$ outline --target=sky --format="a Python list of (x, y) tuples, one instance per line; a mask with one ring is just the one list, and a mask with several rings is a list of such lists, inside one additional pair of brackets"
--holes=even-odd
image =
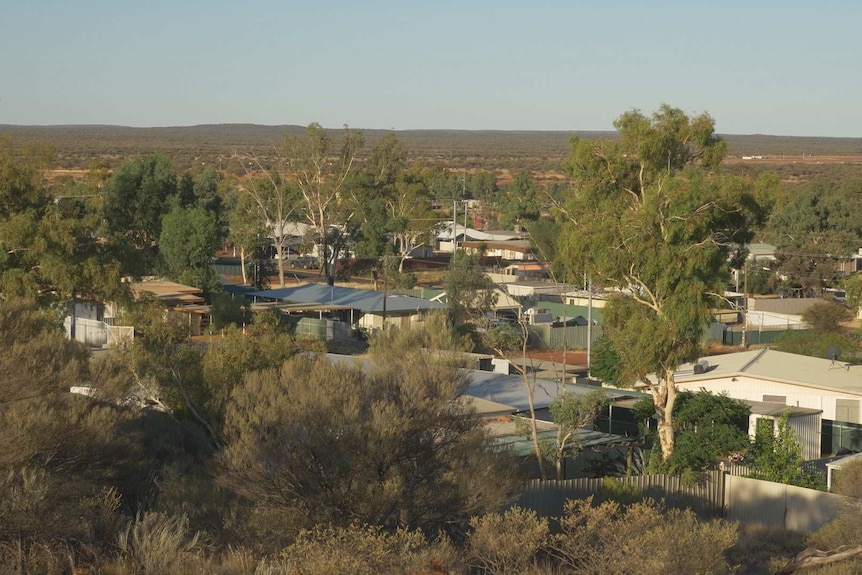
[(0, 12), (0, 125), (106, 124), (143, 127), (230, 123), (277, 125), (319, 123), (329, 128), (506, 130), (611, 130), (616, 117), (635, 107), (650, 115), (664, 102), (690, 113), (709, 112), (719, 133), (812, 136), (862, 137), (862, 3), (855, 0), (720, 1), (444, 0), (419, 3), (409, 1), (183, 0), (33, 0), (6, 3)]

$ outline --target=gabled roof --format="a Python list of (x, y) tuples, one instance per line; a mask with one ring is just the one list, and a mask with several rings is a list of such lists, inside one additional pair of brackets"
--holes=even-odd
[[(256, 298), (263, 298), (281, 301), (299, 303), (332, 304), (349, 307), (364, 313), (382, 314), (384, 307), (384, 292), (309, 283), (295, 287), (258, 291), (246, 294)], [(388, 293), (385, 297), (387, 313), (424, 311), (429, 310), (446, 308), (444, 304), (410, 296)]]
[(702, 358), (709, 364), (709, 368), (703, 374), (693, 374), (694, 364), (687, 364), (680, 366), (675, 378), (677, 382), (689, 384), (737, 376), (743, 376), (835, 392), (862, 395), (862, 366), (850, 365), (840, 361), (800, 355), (768, 349), (759, 349)]
[(155, 299), (170, 304), (191, 304), (202, 303), (205, 301), (203, 297), (199, 296), (203, 291), (199, 288), (185, 285), (162, 279), (150, 279), (138, 282), (133, 282), (129, 284), (130, 289), (136, 299), (140, 298), (143, 294), (150, 294)]
[[(494, 311), (507, 310), (515, 310), (520, 311), (522, 306), (519, 301), (498, 287), (494, 287), (493, 290), (497, 297), (495, 304), (490, 309)], [(443, 291), (431, 298), (431, 301), (446, 304), (448, 303), (448, 296), (447, 292)]]
[[(482, 231), (456, 224), (454, 227), (456, 237), (461, 236), (468, 240), (485, 241), (499, 241), (520, 240), (529, 238), (528, 232), (519, 232), (506, 230), (496, 231)], [(440, 226), (437, 236), (439, 240), (453, 240), (453, 226), (452, 222), (448, 222)]]

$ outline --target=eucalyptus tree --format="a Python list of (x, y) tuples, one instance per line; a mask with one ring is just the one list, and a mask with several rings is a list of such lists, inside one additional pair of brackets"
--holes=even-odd
[(764, 238), (777, 246), (775, 266), (791, 285), (817, 295), (834, 282), (839, 261), (855, 254), (862, 244), (862, 182), (857, 178), (849, 178), (839, 182), (816, 181), (789, 189), (782, 201), (778, 202), (764, 229)]
[(320, 247), (319, 254), (327, 283), (331, 285), (335, 283), (336, 262), (347, 241), (346, 229), (351, 225), (355, 212), (348, 190), (357, 154), (363, 145), (363, 133), (344, 127), (339, 147), (323, 127), (316, 123), (311, 123), (302, 136), (286, 136), (284, 148), (285, 167), (299, 192), (302, 218), (314, 231)]
[(138, 274), (152, 272), (158, 253), (157, 245), (162, 225), (162, 217), (171, 210), (178, 193), (178, 182), (170, 160), (160, 153), (134, 158), (123, 162), (112, 175), (104, 190), (103, 207), (104, 235), (111, 241), (128, 243), (137, 253), (145, 255), (143, 265), (133, 270), (125, 270)]
[(76, 185), (58, 190), (54, 188), (45, 176), (51, 160), (40, 151), (17, 150), (9, 141), (0, 141), (0, 293), (9, 296), (17, 295), (31, 298), (42, 304), (66, 302), (76, 296), (96, 299), (119, 298), (124, 292), (121, 282), (121, 263), (115, 251), (116, 243), (101, 240), (97, 233), (101, 223), (97, 194), (92, 194)]
[[(251, 193), (236, 192), (232, 197), (232, 205), (228, 212), (229, 233), (228, 238), (231, 243), (239, 249), (240, 260), (243, 284), (248, 284), (247, 269), (247, 263), (248, 259), (264, 249), (269, 243), (264, 217), (258, 204)], [(280, 278), (283, 274), (283, 260), (279, 258), (279, 268)], [(283, 241), (278, 241), (277, 245), (283, 246)]]
[(222, 238), (215, 214), (202, 207), (183, 208), (176, 206), (173, 210), (164, 216), (162, 222), (162, 231), (159, 238), (159, 246), (161, 257), (167, 276), (181, 283), (187, 283), (210, 292), (218, 288), (217, 275), (212, 266), (212, 257), (220, 244)]
[(428, 171), (417, 165), (407, 165), (407, 154), (401, 142), (392, 134), (388, 134), (375, 147), (370, 157), (352, 182), (351, 192), (360, 222), (360, 241), (358, 247), (368, 256), (394, 255), (398, 262), (398, 271), (402, 272), (405, 259), (415, 249), (429, 243), (439, 223), (432, 207), (433, 194), (428, 184)]
[[(256, 212), (259, 225), (271, 239), (276, 251), (276, 255), (280, 287), (285, 287), (285, 275), (284, 268), (286, 243), (295, 231), (294, 223), (298, 216), (301, 200), (297, 188), (290, 183), (289, 174), (285, 172), (284, 160), (280, 160), (277, 167), (270, 169), (264, 167), (260, 159), (254, 156), (238, 155), (248, 177), (239, 187), (240, 194), (246, 194), (251, 201), (238, 201), (234, 208), (241, 212), (234, 212), (231, 217), (231, 225), (238, 223), (245, 228), (240, 232), (243, 243), (248, 243), (240, 249), (250, 248), (253, 241), (254, 213)], [(239, 237), (232, 232), (234, 239)]]
[(675, 440), (673, 413), (677, 392), (674, 375), (680, 363), (699, 357), (702, 330), (710, 321), (710, 308), (724, 288), (728, 275), (728, 259), (733, 249), (751, 240), (751, 227), (762, 218), (753, 181), (722, 176), (718, 173), (727, 145), (715, 133), (713, 119), (705, 113), (690, 117), (678, 109), (664, 105), (649, 118), (637, 110), (626, 112), (614, 122), (620, 136), (615, 140), (571, 138), (571, 152), (563, 165), (573, 184), (568, 201), (557, 205), (563, 225), (559, 256), (567, 269), (589, 274), (608, 288), (620, 290), (605, 310), (605, 332), (619, 358), (619, 375), (625, 384), (644, 383), (653, 396), (659, 421), (659, 438), (665, 462), (672, 456)]

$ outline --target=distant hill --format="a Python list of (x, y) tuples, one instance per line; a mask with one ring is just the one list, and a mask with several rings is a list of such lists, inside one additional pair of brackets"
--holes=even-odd
[[(200, 126), (144, 128), (97, 125), (32, 126), (0, 125), (0, 137), (10, 137), (17, 143), (50, 142), (57, 150), (61, 167), (85, 167), (93, 158), (106, 158), (113, 163), (127, 157), (158, 150), (173, 158), (178, 169), (209, 162), (225, 167), (235, 151), (251, 152), (262, 157), (270, 156), (287, 133), (300, 134), (304, 128), (300, 126), (268, 126), (252, 124), (213, 124)], [(456, 168), (530, 170), (556, 169), (569, 150), (569, 138), (576, 133), (582, 138), (615, 137), (615, 132), (531, 131), (405, 130), (394, 132), (414, 159)], [(783, 155), (862, 156), (862, 138), (832, 138), (755, 135), (724, 135), (731, 156), (755, 155), (774, 156)], [(390, 130), (361, 130), (366, 137), (366, 153)], [(333, 138), (338, 138), (341, 130), (332, 130)]]

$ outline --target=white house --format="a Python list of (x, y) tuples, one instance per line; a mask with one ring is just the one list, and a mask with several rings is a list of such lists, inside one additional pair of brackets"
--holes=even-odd
[(450, 253), (454, 252), (456, 247), (460, 247), (465, 242), (507, 242), (525, 240), (529, 240), (529, 235), (527, 232), (515, 231), (482, 231), (449, 222), (439, 226), (436, 238), (436, 250)]
[(860, 404), (862, 397), (862, 366), (853, 366), (826, 358), (810, 357), (767, 349), (760, 349), (703, 358), (707, 365), (702, 373), (695, 373), (694, 364), (682, 365), (675, 378), (679, 388), (695, 391), (703, 388), (716, 393), (725, 392), (731, 397), (753, 401), (759, 401), (822, 410), (824, 419), (853, 423), (861, 423)]
[(862, 366), (849, 365), (838, 360), (805, 356), (767, 349), (760, 349), (703, 358), (699, 365), (691, 364), (681, 365), (674, 378), (680, 389), (695, 391), (702, 389), (715, 393), (726, 392), (731, 398), (821, 411), (823, 420), (860, 424), (862, 420), (860, 409), (862, 402)]

